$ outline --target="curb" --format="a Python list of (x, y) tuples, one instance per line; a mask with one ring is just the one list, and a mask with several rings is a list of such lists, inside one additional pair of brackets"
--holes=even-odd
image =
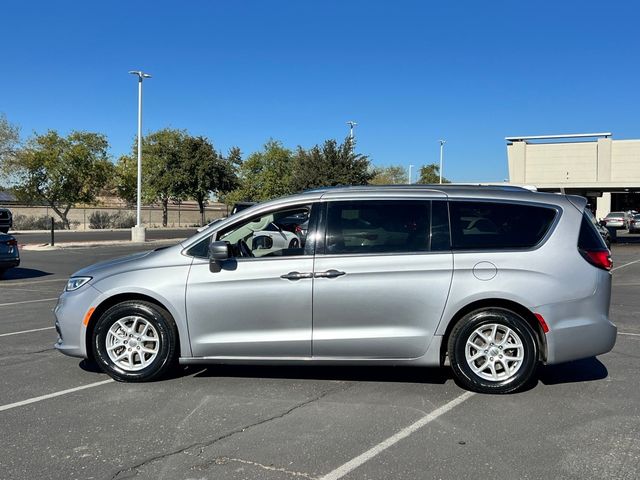
[(129, 240), (98, 241), (76, 242), (64, 242), (56, 243), (53, 247), (49, 244), (20, 244), (19, 247), (21, 250), (34, 251), (52, 251), (64, 249), (83, 248), (92, 248), (106, 246), (140, 246), (147, 245), (151, 247), (155, 245), (171, 245), (180, 243), (181, 239), (161, 239), (159, 240), (151, 240), (143, 242), (133, 242)]

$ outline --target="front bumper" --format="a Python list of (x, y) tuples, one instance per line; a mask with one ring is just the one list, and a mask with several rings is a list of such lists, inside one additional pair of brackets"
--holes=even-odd
[(88, 358), (86, 344), (86, 328), (82, 323), (85, 315), (94, 304), (101, 293), (90, 285), (86, 285), (73, 292), (63, 292), (60, 296), (56, 305), (53, 310), (55, 320), (54, 324), (59, 337), (54, 347), (62, 353), (69, 356), (84, 358)]

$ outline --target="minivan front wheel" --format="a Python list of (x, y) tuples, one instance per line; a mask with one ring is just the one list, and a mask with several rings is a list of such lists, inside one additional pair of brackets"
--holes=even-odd
[(449, 337), (448, 348), (450, 364), (458, 381), (471, 390), (483, 393), (507, 393), (517, 390), (527, 384), (534, 374), (537, 366), (538, 348), (534, 333), (528, 323), (519, 315), (509, 310), (498, 308), (490, 308), (473, 311), (462, 318), (454, 327)]
[(96, 360), (103, 370), (117, 381), (140, 382), (153, 380), (162, 376), (174, 365), (177, 354), (177, 336), (175, 324), (167, 311), (152, 303), (134, 300), (122, 302), (110, 308), (98, 319), (93, 334), (93, 348)]

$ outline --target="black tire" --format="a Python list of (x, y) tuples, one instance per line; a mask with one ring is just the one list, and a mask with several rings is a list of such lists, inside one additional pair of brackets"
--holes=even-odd
[(299, 240), (297, 239), (292, 239), (289, 244), (289, 247), (287, 248), (298, 248), (299, 246)]
[[(519, 315), (509, 310), (501, 308), (486, 308), (471, 312), (463, 317), (453, 328), (448, 339), (448, 353), (451, 367), (457, 380), (467, 389), (482, 393), (504, 394), (516, 391), (525, 386), (533, 379), (538, 363), (538, 346), (535, 333), (527, 322)], [(472, 362), (467, 361), (467, 343), (470, 339), (477, 347), (469, 346), (469, 356), (471, 361), (475, 353), (481, 356)], [(477, 332), (486, 326), (487, 330), (483, 334), (489, 333), (487, 343), (477, 344), (478, 340), (483, 343), (482, 337)], [(523, 356), (521, 361), (509, 360), (511, 355)], [(491, 338), (492, 325), (497, 325), (495, 338)], [(491, 380), (485, 377), (497, 372), (497, 380)], [(509, 339), (513, 340), (517, 338), (521, 343), (509, 343)], [(480, 370), (478, 374), (472, 369), (470, 363)], [(522, 349), (508, 347), (522, 344)], [(512, 374), (507, 370), (513, 370)]]
[[(98, 320), (93, 331), (92, 342), (94, 357), (100, 368), (117, 381), (130, 382), (144, 382), (159, 379), (165, 375), (175, 366), (178, 354), (178, 338), (177, 329), (171, 315), (164, 309), (152, 303), (143, 301), (133, 300), (117, 304), (107, 310)], [(131, 316), (140, 317), (153, 327), (157, 333), (159, 344), (155, 358), (146, 367), (136, 370), (131, 370), (121, 367), (112, 360), (107, 352), (107, 335), (111, 327), (118, 321)], [(141, 360), (138, 355), (137, 361)], [(133, 354), (140, 355), (134, 351)], [(136, 361), (136, 356), (132, 358)]]

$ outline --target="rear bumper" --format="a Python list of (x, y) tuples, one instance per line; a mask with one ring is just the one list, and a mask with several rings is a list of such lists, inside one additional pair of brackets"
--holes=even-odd
[(536, 307), (534, 311), (541, 314), (549, 326), (549, 331), (546, 335), (547, 350), (546, 363), (553, 364), (587, 358), (606, 353), (612, 350), (615, 344), (617, 336), (617, 328), (610, 320), (608, 315), (609, 311), (611, 290), (611, 273), (594, 268), (597, 272), (594, 292), (591, 296), (566, 302), (552, 304)]
[(547, 364), (553, 364), (586, 358), (606, 353), (612, 350), (615, 344), (617, 336), (617, 327), (605, 317), (599, 319), (575, 319), (571, 324), (567, 324), (549, 331), (546, 336), (547, 344)]
[(0, 258), (0, 269), (5, 269), (19, 266), (20, 264), (20, 260), (19, 256), (18, 258), (13, 257), (11, 258)]

